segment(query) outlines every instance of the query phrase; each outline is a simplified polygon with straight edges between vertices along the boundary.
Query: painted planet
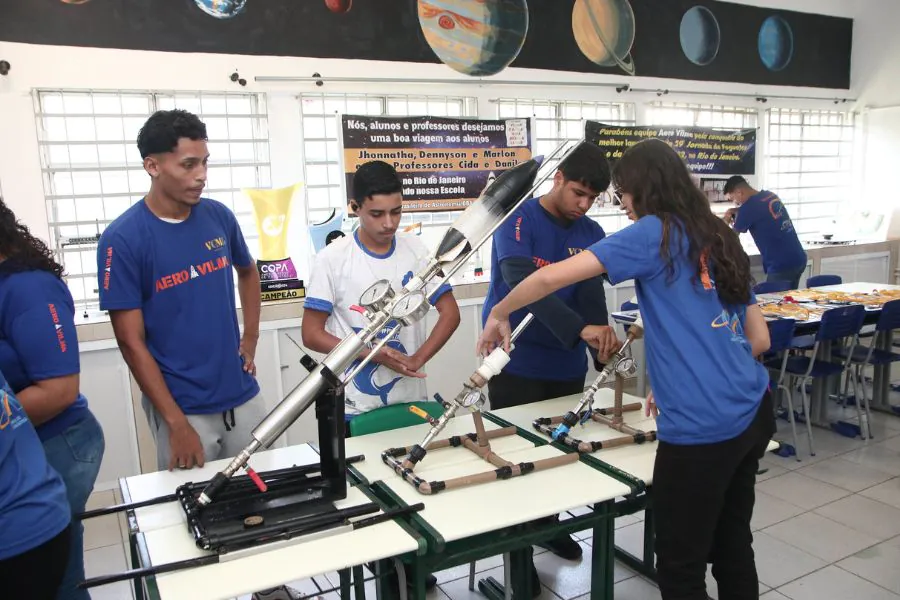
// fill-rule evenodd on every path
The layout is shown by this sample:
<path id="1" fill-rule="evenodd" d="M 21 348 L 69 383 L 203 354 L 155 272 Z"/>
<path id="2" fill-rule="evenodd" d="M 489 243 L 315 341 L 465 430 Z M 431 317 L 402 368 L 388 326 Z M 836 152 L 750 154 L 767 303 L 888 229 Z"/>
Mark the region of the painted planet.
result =
<path id="1" fill-rule="evenodd" d="M 721 37 L 719 25 L 713 13 L 707 7 L 697 5 L 685 12 L 680 25 L 680 42 L 683 53 L 691 62 L 700 66 L 705 66 L 711 63 L 717 55 L 719 49 Z"/>
<path id="2" fill-rule="evenodd" d="M 630 75 L 635 75 L 635 66 L 630 54 L 635 36 L 635 19 L 633 11 L 628 0 L 576 0 L 573 10 L 572 25 L 575 40 L 583 55 L 599 66 L 613 67 L 617 66 Z"/>
<path id="3" fill-rule="evenodd" d="M 87 3 L 90 0 L 61 0 L 63 3 L 73 5 L 78 5 Z"/>
<path id="4" fill-rule="evenodd" d="M 763 23 L 760 29 L 758 39 L 758 49 L 760 58 L 764 65 L 771 71 L 780 71 L 787 67 L 793 57 L 794 42 L 792 29 L 785 19 L 779 16 L 770 16 Z"/>
<path id="5" fill-rule="evenodd" d="M 235 17 L 241 13 L 245 8 L 247 0 L 193 0 L 198 7 L 209 15 L 218 19 L 229 19 Z"/>
<path id="6" fill-rule="evenodd" d="M 515 60 L 523 46 L 529 25 L 527 0 L 418 0 L 418 16 L 421 29 L 428 44 L 442 62 L 458 72 L 472 76 L 487 76 L 499 73 Z"/>
<path id="7" fill-rule="evenodd" d="M 351 9 L 352 5 L 352 0 L 325 0 L 325 4 L 327 8 L 331 11 L 335 13 L 346 13 Z"/>

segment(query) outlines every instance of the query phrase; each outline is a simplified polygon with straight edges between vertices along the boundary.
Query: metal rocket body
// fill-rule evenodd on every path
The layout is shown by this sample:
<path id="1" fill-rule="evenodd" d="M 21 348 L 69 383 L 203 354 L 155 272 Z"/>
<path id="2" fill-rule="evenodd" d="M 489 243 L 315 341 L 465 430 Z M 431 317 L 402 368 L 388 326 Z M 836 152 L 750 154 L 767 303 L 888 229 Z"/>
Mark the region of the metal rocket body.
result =
<path id="1" fill-rule="evenodd" d="M 522 163 L 504 172 L 487 187 L 480 197 L 464 211 L 448 230 L 435 251 L 434 257 L 443 267 L 445 274 L 450 266 L 466 260 L 477 244 L 481 240 L 514 209 L 532 187 L 544 158 L 539 156 Z"/>

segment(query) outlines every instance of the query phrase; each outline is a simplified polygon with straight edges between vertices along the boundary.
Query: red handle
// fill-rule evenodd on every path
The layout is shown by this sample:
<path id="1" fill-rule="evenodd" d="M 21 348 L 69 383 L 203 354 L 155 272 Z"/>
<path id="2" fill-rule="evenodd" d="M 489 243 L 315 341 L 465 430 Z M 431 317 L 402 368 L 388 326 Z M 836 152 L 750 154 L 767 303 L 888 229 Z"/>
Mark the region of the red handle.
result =
<path id="1" fill-rule="evenodd" d="M 248 466 L 246 470 L 250 478 L 255 484 L 262 493 L 266 492 L 268 488 L 264 481 L 261 478 L 253 469 Z"/>

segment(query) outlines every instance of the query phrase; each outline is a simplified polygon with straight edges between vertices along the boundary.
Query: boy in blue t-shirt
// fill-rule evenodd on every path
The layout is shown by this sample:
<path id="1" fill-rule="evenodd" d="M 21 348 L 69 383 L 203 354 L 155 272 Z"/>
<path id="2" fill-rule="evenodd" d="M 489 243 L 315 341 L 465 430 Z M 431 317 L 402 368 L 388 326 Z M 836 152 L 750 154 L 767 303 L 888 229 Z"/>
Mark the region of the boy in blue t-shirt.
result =
<path id="1" fill-rule="evenodd" d="M 62 580 L 68 561 L 70 546 L 70 509 L 63 480 L 49 465 L 35 429 L 0 372 L 0 575 L 4 598 L 26 598 L 38 600 L 54 600 Z"/>
<path id="2" fill-rule="evenodd" d="M 108 310 L 122 354 L 144 394 L 143 403 L 157 446 L 158 468 L 186 468 L 238 454 L 250 440 L 250 431 L 266 416 L 255 374 L 254 356 L 259 333 L 260 283 L 257 270 L 233 213 L 220 203 L 200 196 L 206 184 L 208 156 L 206 126 L 194 115 L 182 110 L 160 111 L 151 116 L 140 131 L 137 143 L 152 183 L 146 196 L 108 226 L 99 243 L 97 259 L 101 309 Z M 234 293 L 234 269 L 237 273 L 243 311 L 244 333 L 239 332 Z"/>
<path id="3" fill-rule="evenodd" d="M 603 277 L 598 277 L 570 286 L 510 315 L 513 329 L 530 311 L 536 318 L 517 340 L 510 362 L 488 384 L 491 409 L 495 410 L 580 393 L 584 390 L 588 368 L 586 339 L 605 339 L 600 355 L 605 356 L 619 344 L 614 331 L 608 324 Z M 583 143 L 570 154 L 555 174 L 551 191 L 541 197 L 527 200 L 494 233 L 491 260 L 491 280 L 482 315 L 484 321 L 495 305 L 504 299 L 517 284 L 540 268 L 563 260 L 584 250 L 605 237 L 603 228 L 585 215 L 599 194 L 610 186 L 610 168 L 603 151 L 596 145 Z M 545 546 L 559 556 L 573 560 L 582 556 L 581 547 L 568 534 L 548 542 Z"/>
<path id="4" fill-rule="evenodd" d="M 785 281 L 790 283 L 792 289 L 796 289 L 807 265 L 807 255 L 803 249 L 786 208 L 780 198 L 772 192 L 755 190 L 742 176 L 733 176 L 727 180 L 723 191 L 729 199 L 738 206 L 726 212 L 725 219 L 739 233 L 744 233 L 749 231 L 760 253 L 768 281 Z"/>

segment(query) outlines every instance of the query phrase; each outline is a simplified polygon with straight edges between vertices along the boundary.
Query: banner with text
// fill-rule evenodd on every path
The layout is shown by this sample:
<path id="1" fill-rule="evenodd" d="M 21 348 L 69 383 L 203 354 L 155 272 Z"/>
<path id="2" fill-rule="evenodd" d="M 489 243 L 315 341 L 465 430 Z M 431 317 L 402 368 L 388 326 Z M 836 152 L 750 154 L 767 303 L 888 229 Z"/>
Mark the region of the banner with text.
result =
<path id="1" fill-rule="evenodd" d="M 433 117 L 382 117 L 342 115 L 343 164 L 348 198 L 352 195 L 352 178 L 359 166 L 371 160 L 381 160 L 394 166 L 403 181 L 404 211 L 439 211 L 462 210 L 469 206 L 496 177 L 506 170 L 531 158 L 532 138 L 530 119 L 485 120 Z"/>
<path id="2" fill-rule="evenodd" d="M 750 175 L 755 173 L 756 129 L 728 130 L 698 127 L 610 125 L 594 121 L 585 121 L 585 139 L 602 147 L 611 163 L 615 163 L 627 149 L 645 139 L 657 137 L 672 146 L 686 162 L 692 173 L 726 175 Z"/>

